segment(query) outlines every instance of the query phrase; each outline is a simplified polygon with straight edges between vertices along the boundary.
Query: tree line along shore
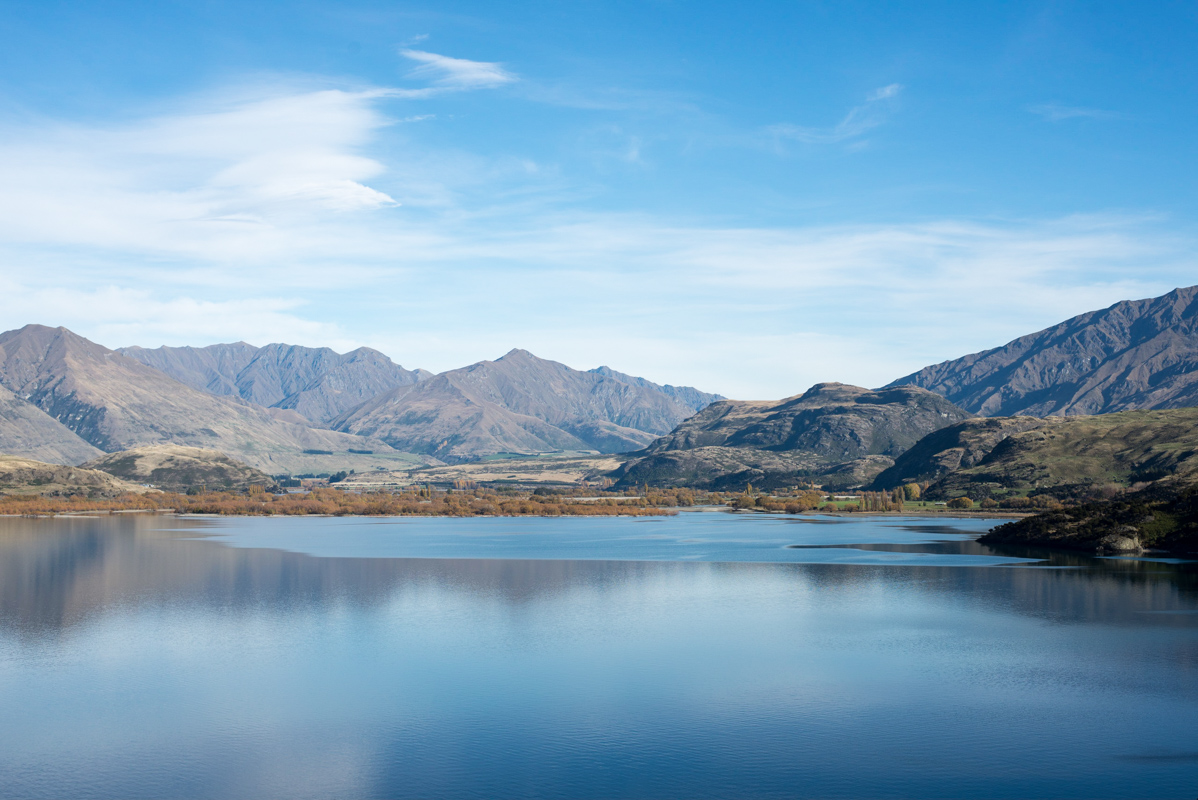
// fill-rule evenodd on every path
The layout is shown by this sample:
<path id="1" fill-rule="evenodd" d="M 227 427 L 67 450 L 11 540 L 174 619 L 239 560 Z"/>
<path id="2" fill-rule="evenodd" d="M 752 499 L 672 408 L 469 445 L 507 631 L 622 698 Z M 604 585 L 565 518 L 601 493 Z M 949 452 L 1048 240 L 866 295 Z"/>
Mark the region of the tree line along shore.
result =
<path id="1" fill-rule="evenodd" d="M 458 487 L 413 486 L 400 490 L 349 491 L 331 486 L 316 486 L 306 491 L 273 493 L 255 484 L 244 489 L 206 492 L 158 492 L 126 493 L 111 497 L 28 494 L 0 495 L 0 516 L 38 516 L 79 513 L 144 511 L 241 516 L 303 516 L 307 515 L 358 516 L 625 516 L 668 515 L 680 508 L 711 507 L 740 511 L 783 513 L 934 513 L 948 511 L 992 511 L 989 507 L 905 500 L 902 490 L 891 493 L 864 492 L 852 495 L 833 495 L 809 488 L 769 493 L 757 492 L 750 486 L 739 494 L 697 491 L 685 488 L 599 491 L 582 488 L 493 488 L 460 482 Z"/>

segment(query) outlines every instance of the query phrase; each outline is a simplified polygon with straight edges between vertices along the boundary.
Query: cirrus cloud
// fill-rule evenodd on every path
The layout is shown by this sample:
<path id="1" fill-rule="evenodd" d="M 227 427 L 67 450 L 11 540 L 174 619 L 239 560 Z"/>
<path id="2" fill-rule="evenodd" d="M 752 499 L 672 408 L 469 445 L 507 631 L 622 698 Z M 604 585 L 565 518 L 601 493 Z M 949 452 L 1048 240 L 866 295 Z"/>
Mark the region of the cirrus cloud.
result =
<path id="1" fill-rule="evenodd" d="M 476 61 L 452 57 L 414 49 L 405 49 L 400 51 L 401 55 L 421 64 L 409 73 L 409 77 L 428 78 L 436 86 L 446 89 L 457 90 L 492 88 L 517 81 L 517 77 L 497 63 Z"/>

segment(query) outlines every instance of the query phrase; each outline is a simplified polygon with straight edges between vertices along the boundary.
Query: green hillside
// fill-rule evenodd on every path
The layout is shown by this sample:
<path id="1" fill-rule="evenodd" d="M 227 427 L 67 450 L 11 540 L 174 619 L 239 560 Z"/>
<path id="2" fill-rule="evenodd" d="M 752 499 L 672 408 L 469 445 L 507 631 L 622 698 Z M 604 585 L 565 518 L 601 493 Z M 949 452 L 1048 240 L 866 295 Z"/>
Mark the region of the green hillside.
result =
<path id="1" fill-rule="evenodd" d="M 1058 497 L 1085 497 L 1105 487 L 1136 487 L 1160 480 L 1198 477 L 1198 407 L 1165 410 L 1124 412 L 1093 416 L 1054 417 L 1039 419 L 1024 417 L 969 420 L 937 432 L 916 444 L 874 482 L 878 490 L 914 481 L 930 481 L 924 495 L 935 500 L 967 495 L 975 500 L 1021 494 L 1051 494 Z"/>

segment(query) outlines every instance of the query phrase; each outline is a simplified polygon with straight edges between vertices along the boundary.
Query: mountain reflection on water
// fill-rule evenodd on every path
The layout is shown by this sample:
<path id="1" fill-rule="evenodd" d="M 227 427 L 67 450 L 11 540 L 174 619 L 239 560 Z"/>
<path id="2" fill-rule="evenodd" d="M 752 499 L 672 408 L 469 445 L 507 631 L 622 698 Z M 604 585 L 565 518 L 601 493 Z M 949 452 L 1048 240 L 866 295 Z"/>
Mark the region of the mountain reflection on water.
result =
<path id="1" fill-rule="evenodd" d="M 1183 796 L 1195 793 L 1198 764 L 1198 573 L 1192 564 L 990 548 L 973 541 L 984 523 L 685 514 L 649 525 L 637 520 L 216 520 L 142 516 L 0 520 L 0 788 L 0 796 L 687 797 L 754 796 Z"/>

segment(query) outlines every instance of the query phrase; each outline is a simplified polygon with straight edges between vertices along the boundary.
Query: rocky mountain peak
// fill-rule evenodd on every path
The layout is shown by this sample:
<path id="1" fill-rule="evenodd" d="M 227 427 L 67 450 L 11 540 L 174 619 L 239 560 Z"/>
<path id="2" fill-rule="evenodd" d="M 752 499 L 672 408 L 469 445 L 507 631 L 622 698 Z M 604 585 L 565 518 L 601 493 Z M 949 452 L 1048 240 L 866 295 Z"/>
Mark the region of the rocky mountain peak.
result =
<path id="1" fill-rule="evenodd" d="M 1122 410 L 1174 408 L 1198 404 L 1198 286 L 1179 288 L 1157 298 L 1118 302 L 1105 309 L 1085 313 L 1038 332 L 1017 338 L 1004 346 L 936 364 L 892 382 L 889 386 L 914 385 L 936 392 L 968 410 L 986 416 L 1104 414 Z"/>

